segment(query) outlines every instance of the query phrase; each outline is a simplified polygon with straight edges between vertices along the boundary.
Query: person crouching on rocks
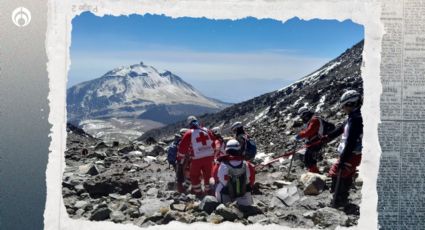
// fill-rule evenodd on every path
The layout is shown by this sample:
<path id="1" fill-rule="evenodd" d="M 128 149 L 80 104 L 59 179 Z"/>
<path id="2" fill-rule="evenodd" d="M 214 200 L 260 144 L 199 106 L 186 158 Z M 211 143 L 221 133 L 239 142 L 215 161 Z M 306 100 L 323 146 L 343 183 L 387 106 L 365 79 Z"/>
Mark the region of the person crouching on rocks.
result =
<path id="1" fill-rule="evenodd" d="M 194 116 L 189 116 L 187 120 L 190 130 L 185 133 L 179 145 L 179 152 L 187 155 L 191 158 L 190 171 L 190 180 L 192 185 L 191 192 L 197 196 L 200 197 L 207 194 L 210 195 L 213 193 L 210 186 L 209 182 L 214 159 L 215 140 L 212 133 L 206 128 L 201 127 L 196 117 Z M 201 178 L 203 178 L 204 184 L 204 192 L 202 191 Z"/>
<path id="2" fill-rule="evenodd" d="M 226 149 L 225 147 L 226 154 L 223 158 L 218 168 L 217 176 L 218 180 L 215 192 L 215 195 L 218 201 L 222 203 L 226 203 L 236 201 L 240 205 L 248 206 L 253 204 L 253 201 L 251 191 L 255 182 L 255 169 L 253 165 L 244 159 L 241 150 L 241 145 L 237 140 L 231 139 L 226 144 Z"/>
<path id="3" fill-rule="evenodd" d="M 332 177 L 331 193 L 335 193 L 333 202 L 331 205 L 335 207 L 345 206 L 348 201 L 349 191 L 352 185 L 354 176 L 356 171 L 356 167 L 360 165 L 362 154 L 362 147 L 363 125 L 362 117 L 360 109 L 362 104 L 362 97 L 356 90 L 349 90 L 342 95 L 340 99 L 340 105 L 343 111 L 348 115 L 348 119 L 343 124 L 327 135 L 323 137 L 325 143 L 343 134 L 342 135 L 341 141 L 337 149 L 339 154 L 339 158 L 337 162 L 333 164 L 329 172 L 329 176 Z M 339 183 L 337 182 L 339 176 Z"/>

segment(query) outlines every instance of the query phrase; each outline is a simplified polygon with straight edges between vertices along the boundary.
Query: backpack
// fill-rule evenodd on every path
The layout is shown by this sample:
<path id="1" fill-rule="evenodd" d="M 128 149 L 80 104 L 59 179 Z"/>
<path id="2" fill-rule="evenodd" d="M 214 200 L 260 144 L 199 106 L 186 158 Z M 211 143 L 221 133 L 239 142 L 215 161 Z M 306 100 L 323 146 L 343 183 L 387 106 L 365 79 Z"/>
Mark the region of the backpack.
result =
<path id="1" fill-rule="evenodd" d="M 254 140 L 249 138 L 245 138 L 245 145 L 246 143 L 245 152 L 245 156 L 249 159 L 253 159 L 255 156 L 257 152 L 257 148 L 256 144 Z"/>
<path id="2" fill-rule="evenodd" d="M 176 164 L 177 152 L 178 150 L 177 145 L 178 147 L 178 142 L 173 142 L 168 149 L 167 156 L 167 160 L 169 164 L 174 165 Z"/>
<path id="3" fill-rule="evenodd" d="M 232 200 L 236 198 L 244 196 L 247 191 L 247 175 L 246 173 L 247 165 L 245 161 L 244 161 L 238 166 L 233 166 L 228 162 L 224 162 L 227 166 L 228 170 L 228 175 L 229 179 L 227 185 L 226 184 L 228 194 Z"/>
<path id="4" fill-rule="evenodd" d="M 326 135 L 333 131 L 334 129 L 335 131 L 336 126 L 332 123 L 328 121 L 324 120 L 324 119 L 319 117 L 319 120 L 321 124 L 321 127 L 319 131 L 319 135 L 322 136 Z"/>

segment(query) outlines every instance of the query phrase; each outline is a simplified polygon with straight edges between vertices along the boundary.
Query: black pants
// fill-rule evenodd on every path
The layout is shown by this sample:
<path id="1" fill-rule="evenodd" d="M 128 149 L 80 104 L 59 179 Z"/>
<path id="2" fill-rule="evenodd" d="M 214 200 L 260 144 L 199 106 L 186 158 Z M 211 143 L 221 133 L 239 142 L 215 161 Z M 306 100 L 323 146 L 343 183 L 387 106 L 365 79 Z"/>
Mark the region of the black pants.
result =
<path id="1" fill-rule="evenodd" d="M 338 206 L 346 204 L 348 202 L 349 192 L 350 188 L 351 188 L 353 183 L 353 179 L 352 177 L 344 178 L 340 178 L 340 181 L 338 189 L 337 187 L 336 189 L 337 177 L 332 177 L 331 193 L 337 192 L 336 193 L 336 205 Z"/>
<path id="2" fill-rule="evenodd" d="M 320 151 L 322 146 L 320 145 L 316 146 L 314 146 L 307 148 L 304 157 L 304 163 L 305 167 L 309 168 L 310 167 L 317 164 L 317 161 L 321 158 L 320 153 L 321 155 Z"/>

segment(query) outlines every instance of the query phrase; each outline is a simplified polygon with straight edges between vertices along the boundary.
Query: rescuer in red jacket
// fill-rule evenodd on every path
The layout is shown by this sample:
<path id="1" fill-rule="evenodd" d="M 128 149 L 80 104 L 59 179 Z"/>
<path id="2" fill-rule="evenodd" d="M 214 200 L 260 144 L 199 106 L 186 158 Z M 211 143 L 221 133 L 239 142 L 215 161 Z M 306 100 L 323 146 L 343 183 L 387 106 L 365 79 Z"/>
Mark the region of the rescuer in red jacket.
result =
<path id="1" fill-rule="evenodd" d="M 320 156 L 319 156 L 322 146 L 321 142 L 317 143 L 321 137 L 320 131 L 323 130 L 322 123 L 319 117 L 317 116 L 306 107 L 303 107 L 298 110 L 299 115 L 305 124 L 306 127 L 297 134 L 294 139 L 299 142 L 302 139 L 306 140 L 306 149 L 304 157 L 304 164 L 308 171 L 314 173 L 319 173 L 319 170 L 317 166 L 317 161 Z"/>
<path id="2" fill-rule="evenodd" d="M 179 152 L 183 154 L 187 154 L 191 158 L 190 173 L 190 179 L 192 186 L 191 192 L 198 196 L 202 196 L 206 194 L 213 195 L 209 182 L 214 159 L 215 141 L 214 137 L 211 132 L 207 128 L 201 127 L 196 117 L 194 116 L 189 116 L 187 120 L 190 130 L 185 133 L 179 145 Z M 204 184 L 204 191 L 202 191 L 201 178 L 203 178 Z"/>

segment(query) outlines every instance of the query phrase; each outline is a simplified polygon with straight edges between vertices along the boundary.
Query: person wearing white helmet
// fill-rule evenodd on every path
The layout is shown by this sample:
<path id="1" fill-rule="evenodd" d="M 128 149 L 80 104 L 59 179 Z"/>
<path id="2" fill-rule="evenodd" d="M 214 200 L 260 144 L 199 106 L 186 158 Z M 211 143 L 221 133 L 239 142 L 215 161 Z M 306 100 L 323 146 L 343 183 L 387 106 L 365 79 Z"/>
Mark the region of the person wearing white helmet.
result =
<path id="1" fill-rule="evenodd" d="M 213 136 L 214 134 L 215 142 L 215 160 L 221 156 L 224 155 L 225 151 L 225 145 L 224 140 L 221 134 L 221 130 L 220 127 L 214 127 L 211 129 Z"/>
<path id="2" fill-rule="evenodd" d="M 323 139 L 327 142 L 341 135 L 342 135 L 341 141 L 337 149 L 339 156 L 338 160 L 331 168 L 328 174 L 332 178 L 331 193 L 336 192 L 333 207 L 344 206 L 348 203 L 349 191 L 352 185 L 357 166 L 359 166 L 361 162 L 362 150 L 363 122 L 360 109 L 362 104 L 362 98 L 361 94 L 354 90 L 349 90 L 341 96 L 339 104 L 342 110 L 348 115 L 348 119 L 343 124 L 327 135 Z M 338 188 L 336 188 L 338 177 L 340 177 L 338 185 L 339 184 Z"/>
<path id="3" fill-rule="evenodd" d="M 218 168 L 215 195 L 218 201 L 222 203 L 226 203 L 236 201 L 240 205 L 246 205 L 244 206 L 252 205 L 253 201 L 251 191 L 255 182 L 255 169 L 253 165 L 244 159 L 244 157 L 241 152 L 241 144 L 235 139 L 231 139 L 226 144 L 226 149 L 225 147 L 226 154 L 224 158 L 221 162 Z"/>
<path id="4" fill-rule="evenodd" d="M 256 145 L 253 139 L 250 138 L 250 137 L 245 130 L 242 124 L 242 122 L 238 121 L 237 121 L 232 124 L 231 129 L 231 130 L 234 134 L 234 138 L 239 142 L 241 146 L 241 150 L 242 154 L 247 160 L 251 160 L 255 157 L 257 149 L 256 150 Z"/>
<path id="5" fill-rule="evenodd" d="M 320 173 L 317 166 L 317 162 L 320 157 L 320 151 L 323 145 L 319 140 L 329 129 L 334 129 L 335 127 L 334 125 L 326 121 L 317 115 L 313 112 L 307 107 L 303 106 L 298 110 L 298 114 L 304 123 L 304 127 L 294 138 L 295 141 L 305 140 L 306 144 L 306 150 L 304 156 L 304 165 L 308 170 L 309 172 L 316 173 Z"/>
<path id="6" fill-rule="evenodd" d="M 200 126 L 198 119 L 194 116 L 188 116 L 187 123 L 190 129 L 186 131 L 179 145 L 179 152 L 186 155 L 187 157 L 191 159 L 190 168 L 190 179 L 192 186 L 191 192 L 197 196 L 200 197 L 207 194 L 212 194 L 213 192 L 211 189 L 209 182 L 211 177 L 211 172 L 213 164 L 214 159 L 215 139 L 211 131 L 206 128 Z M 204 184 L 204 192 L 202 189 L 201 178 L 203 178 Z"/>

